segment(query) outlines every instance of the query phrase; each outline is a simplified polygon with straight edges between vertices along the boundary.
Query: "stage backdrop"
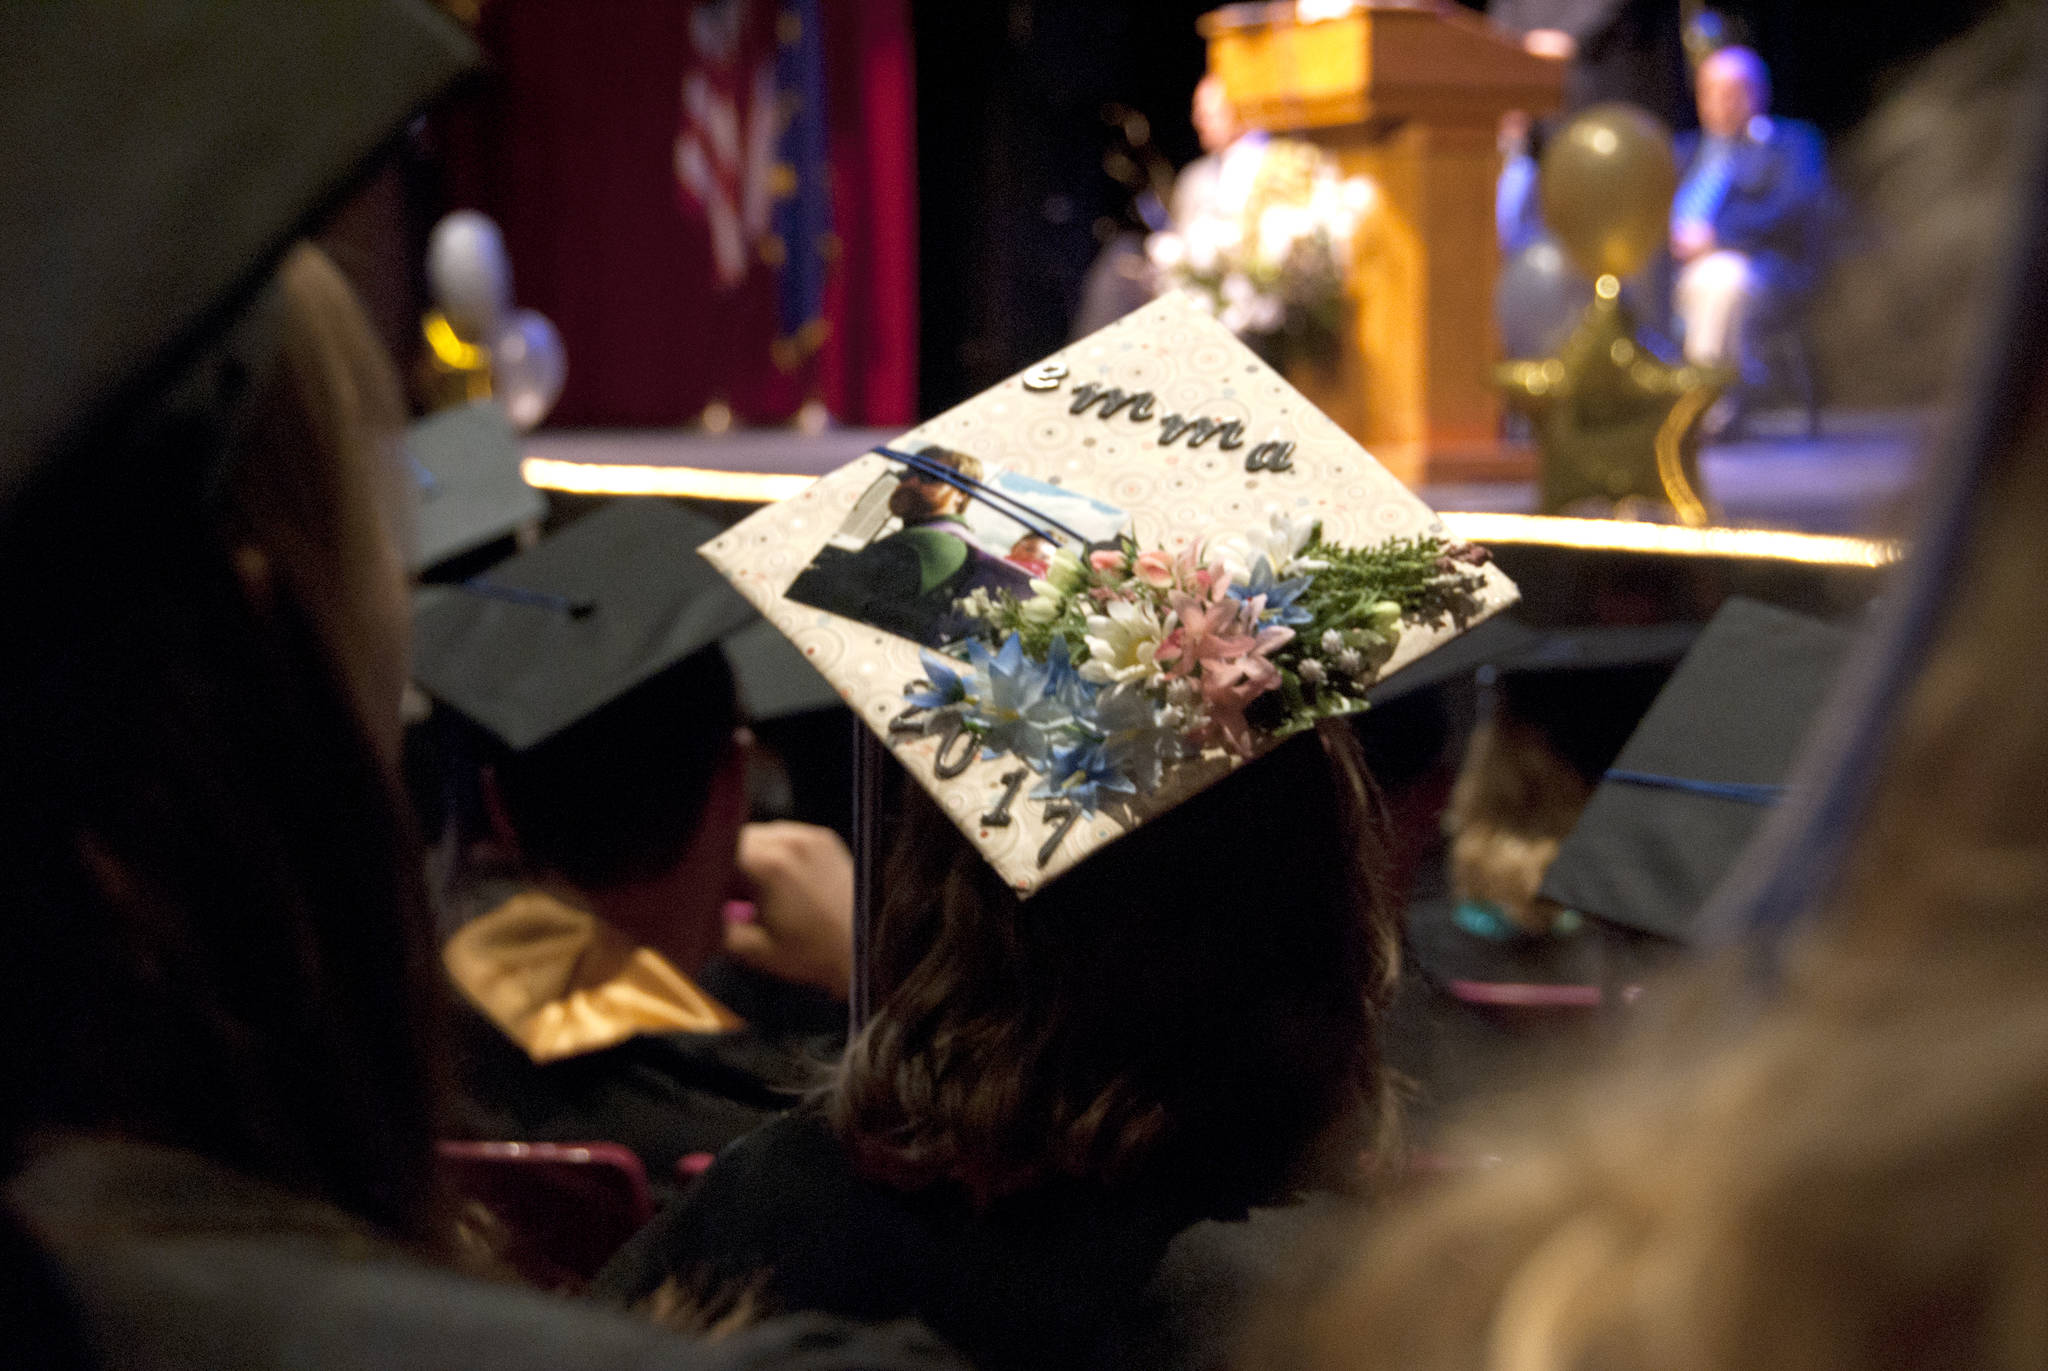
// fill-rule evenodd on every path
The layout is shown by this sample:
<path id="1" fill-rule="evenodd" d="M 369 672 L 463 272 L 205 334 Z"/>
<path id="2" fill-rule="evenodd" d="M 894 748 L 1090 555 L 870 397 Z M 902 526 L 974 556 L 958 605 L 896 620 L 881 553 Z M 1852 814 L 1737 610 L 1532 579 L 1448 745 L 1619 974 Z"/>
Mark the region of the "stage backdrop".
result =
<path id="1" fill-rule="evenodd" d="M 449 208 L 476 207 L 499 219 L 513 258 L 518 302 L 551 316 L 565 337 L 570 372 L 553 424 L 651 426 L 685 423 L 721 399 L 745 422 L 780 422 L 815 394 L 841 422 L 864 425 L 908 424 L 916 419 L 916 192 L 908 0 L 605 0 L 495 0 L 483 7 L 479 34 L 495 65 L 490 79 L 445 117 Z"/>

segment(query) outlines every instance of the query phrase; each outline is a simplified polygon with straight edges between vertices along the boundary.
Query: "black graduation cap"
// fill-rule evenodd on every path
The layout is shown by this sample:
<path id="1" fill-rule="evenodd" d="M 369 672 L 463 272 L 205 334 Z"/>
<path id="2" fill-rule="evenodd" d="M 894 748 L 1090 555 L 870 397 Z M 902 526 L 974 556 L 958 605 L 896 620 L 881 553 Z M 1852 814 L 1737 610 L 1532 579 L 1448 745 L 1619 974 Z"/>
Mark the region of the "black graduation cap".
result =
<path id="1" fill-rule="evenodd" d="M 7 500 L 31 473 L 78 447 L 176 374 L 249 300 L 288 246 L 343 195 L 412 114 L 474 63 L 474 48 L 451 22 L 412 0 L 165 0 L 115 6 L 76 0 L 0 5 L 0 50 L 13 58 L 7 98 L 0 103 L 0 493 Z"/>
<path id="2" fill-rule="evenodd" d="M 414 677 L 423 688 L 518 751 L 533 747 L 708 646 L 723 645 L 752 718 L 772 718 L 837 704 L 837 694 L 783 637 L 766 628 L 750 605 L 696 553 L 697 546 L 723 530 L 716 522 L 664 499 L 619 498 L 469 582 L 424 587 L 415 598 Z"/>
<path id="3" fill-rule="evenodd" d="M 1371 690 L 1367 697 L 1375 706 L 1392 702 L 1433 687 L 1483 674 L 1486 680 L 1579 672 L 1595 672 L 1674 663 L 1686 653 L 1701 629 L 1697 623 L 1679 622 L 1644 625 L 1583 625 L 1566 628 L 1533 628 L 1512 611 L 1481 623 L 1413 667 Z"/>
<path id="4" fill-rule="evenodd" d="M 1849 631 L 1755 601 L 1732 597 L 1709 623 L 1620 752 L 1551 867 L 1540 892 L 1544 897 L 1603 920 L 1680 941 L 1690 940 L 1692 920 L 1776 804 L 1797 752 L 1845 655 L 1851 636 Z"/>
<path id="5" fill-rule="evenodd" d="M 519 436 L 497 402 L 485 400 L 426 417 L 410 426 L 405 437 L 406 457 L 418 491 L 414 570 L 427 569 L 488 544 L 545 517 L 548 507 L 544 495 L 521 479 Z"/>

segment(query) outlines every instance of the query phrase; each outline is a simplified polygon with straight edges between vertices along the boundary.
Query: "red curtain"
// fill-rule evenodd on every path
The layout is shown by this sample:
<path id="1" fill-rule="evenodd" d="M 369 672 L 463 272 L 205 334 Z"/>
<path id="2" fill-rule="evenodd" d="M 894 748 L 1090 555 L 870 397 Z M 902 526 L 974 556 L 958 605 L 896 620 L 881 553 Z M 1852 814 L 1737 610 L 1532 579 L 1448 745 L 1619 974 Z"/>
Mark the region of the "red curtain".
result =
<path id="1" fill-rule="evenodd" d="M 712 400 L 724 400 L 747 423 L 779 423 L 815 394 L 842 423 L 888 426 L 916 420 L 916 219 L 912 68 L 907 0 L 827 0 L 823 7 L 834 227 L 841 249 L 826 291 L 829 334 L 818 357 L 793 372 L 777 368 L 770 351 L 777 329 L 774 273 L 764 264 L 732 291 L 715 285 L 707 224 L 678 184 L 673 164 L 693 0 L 497 0 L 484 8 L 480 36 L 496 67 L 493 77 L 468 104 L 451 112 L 448 123 L 450 208 L 475 206 L 499 220 L 512 257 L 518 303 L 549 315 L 563 334 L 569 363 L 567 386 L 550 422 L 561 425 L 662 426 L 692 421 Z"/>

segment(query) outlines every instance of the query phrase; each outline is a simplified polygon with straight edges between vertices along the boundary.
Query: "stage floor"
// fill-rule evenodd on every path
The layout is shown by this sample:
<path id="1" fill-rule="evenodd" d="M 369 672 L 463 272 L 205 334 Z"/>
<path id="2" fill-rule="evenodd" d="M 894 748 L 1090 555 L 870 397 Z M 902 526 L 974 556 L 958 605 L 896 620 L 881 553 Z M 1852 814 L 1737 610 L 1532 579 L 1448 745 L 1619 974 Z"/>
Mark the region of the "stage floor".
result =
<path id="1" fill-rule="evenodd" d="M 1924 416 L 1910 413 L 1824 412 L 1819 438 L 1806 438 L 1803 417 L 1789 412 L 1757 415 L 1743 441 L 1708 447 L 1701 456 L 1702 479 L 1724 525 L 1870 536 L 1896 536 L 1906 530 L 1902 516 L 1928 426 Z M 680 475 L 684 468 L 765 476 L 821 474 L 896 436 L 895 430 L 837 429 L 813 436 L 786 429 L 758 429 L 713 436 L 694 429 L 667 430 L 564 430 L 532 434 L 525 443 L 528 456 L 574 467 L 628 468 Z M 1426 486 L 1420 494 L 1436 509 L 1523 513 L 1536 509 L 1533 482 Z"/>

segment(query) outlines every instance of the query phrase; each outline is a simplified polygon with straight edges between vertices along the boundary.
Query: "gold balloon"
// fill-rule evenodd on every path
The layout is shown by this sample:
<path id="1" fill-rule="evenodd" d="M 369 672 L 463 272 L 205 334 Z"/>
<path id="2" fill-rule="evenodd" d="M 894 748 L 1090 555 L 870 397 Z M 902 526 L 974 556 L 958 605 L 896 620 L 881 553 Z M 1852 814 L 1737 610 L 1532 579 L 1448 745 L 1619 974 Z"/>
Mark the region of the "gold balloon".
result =
<path id="1" fill-rule="evenodd" d="M 1627 104 L 1596 105 L 1579 114 L 1551 139 L 1541 159 L 1540 196 L 1545 224 L 1576 267 L 1590 278 L 1631 276 L 1654 258 L 1667 241 L 1671 203 L 1676 187 L 1676 170 L 1668 132 L 1655 118 Z"/>

